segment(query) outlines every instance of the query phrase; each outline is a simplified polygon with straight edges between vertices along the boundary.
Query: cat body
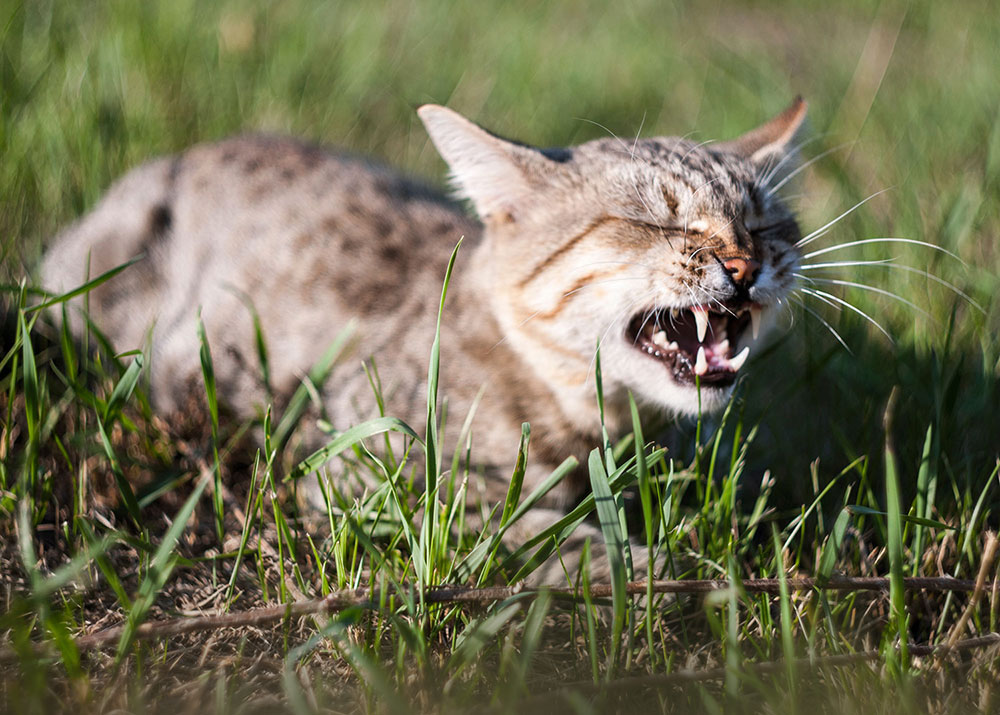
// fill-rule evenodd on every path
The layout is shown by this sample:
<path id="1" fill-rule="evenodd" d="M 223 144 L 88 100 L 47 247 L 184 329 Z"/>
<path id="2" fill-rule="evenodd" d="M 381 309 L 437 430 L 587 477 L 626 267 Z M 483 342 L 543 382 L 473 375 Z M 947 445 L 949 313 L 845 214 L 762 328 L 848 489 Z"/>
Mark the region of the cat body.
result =
<path id="1" fill-rule="evenodd" d="M 41 278 L 47 290 L 67 290 L 139 255 L 143 258 L 92 292 L 90 316 L 119 350 L 148 348 L 153 402 L 164 413 L 179 409 L 202 387 L 197 324 L 199 312 L 211 345 L 220 402 L 242 417 L 257 415 L 270 398 L 282 405 L 341 332 L 351 326 L 351 336 L 320 391 L 323 417 L 341 430 L 378 414 L 364 361 L 375 360 L 387 412 L 417 427 L 424 421 L 428 359 L 447 262 L 456 243 L 463 238 L 443 315 L 440 394 L 447 399 L 446 455 L 456 447 L 458 427 L 475 406 L 471 429 L 473 473 L 483 475 L 478 493 L 491 504 L 503 499 L 524 421 L 532 425 L 527 491 L 570 455 L 583 464 L 602 434 L 594 376 L 596 347 L 600 341 L 606 425 L 614 433 L 628 428 L 630 391 L 644 413 L 690 413 L 724 404 L 759 327 L 791 288 L 799 232 L 793 216 L 767 187 L 767 172 L 787 161 L 789 145 L 805 114 L 800 99 L 781 115 L 732 143 L 701 145 L 682 139 L 597 140 L 566 150 L 540 150 L 499 139 L 446 108 L 429 105 L 419 111 L 432 139 L 450 167 L 459 195 L 472 201 L 480 222 L 439 193 L 379 165 L 287 139 L 253 135 L 205 145 L 138 167 L 115 184 L 93 211 L 61 234 L 44 257 Z M 579 468 L 524 522 L 513 539 L 526 538 L 553 521 L 587 489 L 585 472 Z M 270 380 L 265 380 L 255 344 L 255 316 L 266 341 Z M 319 446 L 324 439 L 312 419 L 301 436 L 307 447 Z M 576 538 L 601 538 L 585 524 Z"/>

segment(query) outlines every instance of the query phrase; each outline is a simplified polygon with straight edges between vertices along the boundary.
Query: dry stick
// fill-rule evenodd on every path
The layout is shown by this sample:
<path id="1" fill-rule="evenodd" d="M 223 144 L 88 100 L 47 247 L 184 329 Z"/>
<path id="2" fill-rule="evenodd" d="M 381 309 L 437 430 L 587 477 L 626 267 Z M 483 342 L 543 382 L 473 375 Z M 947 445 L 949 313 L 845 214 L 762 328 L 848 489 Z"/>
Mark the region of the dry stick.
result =
<path id="1" fill-rule="evenodd" d="M 978 604 L 983 594 L 988 575 L 993 565 L 998 545 L 997 535 L 992 531 L 987 533 L 987 542 L 982 555 L 980 567 L 975 583 L 973 594 L 959 619 L 955 624 L 947 641 L 948 646 L 954 646 L 959 640 L 961 633 Z"/>
<path id="2" fill-rule="evenodd" d="M 544 701 L 561 697 L 569 693 L 592 692 L 607 692 L 645 687 L 660 687 L 690 682 L 701 682 L 724 679 L 729 671 L 725 666 L 703 670 L 681 669 L 670 673 L 619 678 L 607 683 L 595 683 L 591 680 L 574 682 L 548 692 L 529 698 L 528 702 Z M 916 656 L 937 656 L 1000 644 L 1000 633 L 990 633 L 982 636 L 940 645 L 908 644 L 910 654 Z M 877 660 L 883 656 L 877 649 L 855 653 L 796 659 L 795 664 L 801 669 L 813 668 L 836 667 Z M 744 669 L 758 675 L 763 675 L 787 671 L 788 663 L 780 661 L 770 661 L 746 665 Z"/>
<path id="3" fill-rule="evenodd" d="M 323 598 L 303 600 L 241 612 L 180 618 L 144 623 L 136 628 L 133 635 L 138 640 L 170 637 L 199 631 L 262 625 L 315 614 L 341 611 L 353 607 L 378 610 L 377 590 L 361 588 L 334 592 Z M 484 604 L 513 597 L 534 598 L 545 590 L 559 598 L 575 599 L 580 596 L 578 590 L 567 588 L 539 589 L 515 585 L 508 587 L 473 588 L 457 586 L 436 588 L 427 592 L 423 598 L 427 604 Z M 833 576 L 825 584 L 814 578 L 802 577 L 787 579 L 789 590 L 803 591 L 815 588 L 839 591 L 889 591 L 888 578 Z M 652 582 L 652 592 L 662 594 L 701 594 L 728 589 L 732 584 L 727 580 L 658 580 Z M 903 579 L 907 590 L 941 591 L 973 591 L 977 585 L 972 581 L 945 577 L 912 577 Z M 117 645 L 125 626 L 117 626 L 75 639 L 76 649 L 81 652 Z M 747 593 L 780 594 L 779 579 L 749 579 L 739 583 Z M 612 594 L 611 584 L 597 584 L 591 587 L 591 596 L 597 598 L 609 598 Z M 643 580 L 626 583 L 627 594 L 645 595 L 648 584 Z M 0 663 L 17 660 L 17 653 L 9 647 L 0 650 Z"/>

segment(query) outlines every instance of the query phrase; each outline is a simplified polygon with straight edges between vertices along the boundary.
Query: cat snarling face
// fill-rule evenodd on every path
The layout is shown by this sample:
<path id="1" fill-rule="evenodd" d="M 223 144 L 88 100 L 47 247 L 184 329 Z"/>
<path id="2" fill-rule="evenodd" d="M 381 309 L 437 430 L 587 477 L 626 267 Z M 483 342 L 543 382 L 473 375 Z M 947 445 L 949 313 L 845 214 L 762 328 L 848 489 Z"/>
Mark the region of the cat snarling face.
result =
<path id="1" fill-rule="evenodd" d="M 484 223 L 488 270 L 495 311 L 504 335 L 528 360 L 539 376 L 565 394 L 593 388 L 595 350 L 599 341 L 605 394 L 632 392 L 640 402 L 671 412 L 688 414 L 724 405 L 740 370 L 792 287 L 800 232 L 794 217 L 768 185 L 779 169 L 789 169 L 793 139 L 805 116 L 805 103 L 800 98 L 770 122 L 731 142 L 700 144 L 683 138 L 599 139 L 570 149 L 540 150 L 500 139 L 445 108 L 429 105 L 419 111 L 437 148 L 450 167 L 459 194 L 471 200 Z"/>

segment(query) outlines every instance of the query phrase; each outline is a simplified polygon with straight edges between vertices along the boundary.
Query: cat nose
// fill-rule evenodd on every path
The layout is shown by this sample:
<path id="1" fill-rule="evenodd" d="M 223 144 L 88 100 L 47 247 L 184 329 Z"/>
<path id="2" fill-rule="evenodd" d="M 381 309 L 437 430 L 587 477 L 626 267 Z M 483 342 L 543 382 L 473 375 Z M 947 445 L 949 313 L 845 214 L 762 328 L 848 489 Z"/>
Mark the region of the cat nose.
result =
<path id="1" fill-rule="evenodd" d="M 735 284 L 749 287 L 756 280 L 760 272 L 761 264 L 757 261 L 751 258 L 740 258 L 739 257 L 729 259 L 723 262 L 723 266 L 730 275 Z"/>

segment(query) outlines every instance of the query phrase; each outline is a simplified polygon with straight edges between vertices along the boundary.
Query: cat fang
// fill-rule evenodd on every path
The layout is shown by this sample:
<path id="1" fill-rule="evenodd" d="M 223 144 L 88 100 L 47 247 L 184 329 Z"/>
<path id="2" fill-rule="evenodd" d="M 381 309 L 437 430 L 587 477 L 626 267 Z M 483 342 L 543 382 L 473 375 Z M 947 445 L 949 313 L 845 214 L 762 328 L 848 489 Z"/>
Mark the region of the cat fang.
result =
<path id="1" fill-rule="evenodd" d="M 688 384 L 708 384 L 720 386 L 732 385 L 749 356 L 752 347 L 745 342 L 748 330 L 754 342 L 758 339 L 764 308 L 758 304 L 744 303 L 714 308 L 706 304 L 682 309 L 652 310 L 637 314 L 630 324 L 626 336 L 637 348 L 665 365 L 672 373 L 675 381 Z"/>

